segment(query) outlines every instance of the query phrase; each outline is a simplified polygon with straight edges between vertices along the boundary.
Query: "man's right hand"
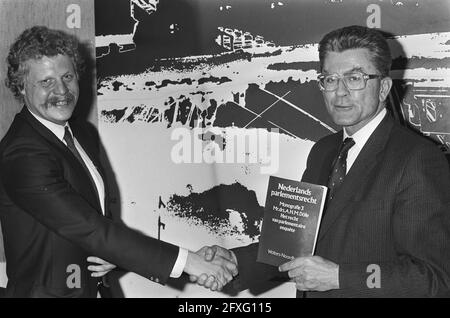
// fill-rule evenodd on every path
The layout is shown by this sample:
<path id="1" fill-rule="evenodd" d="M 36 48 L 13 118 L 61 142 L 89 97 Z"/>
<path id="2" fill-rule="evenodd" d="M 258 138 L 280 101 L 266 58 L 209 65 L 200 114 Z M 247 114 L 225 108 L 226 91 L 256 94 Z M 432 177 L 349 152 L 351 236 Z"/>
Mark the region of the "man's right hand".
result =
<path id="1" fill-rule="evenodd" d="M 217 245 L 211 246 L 205 246 L 196 253 L 200 253 L 207 262 L 212 262 L 215 260 L 220 259 L 224 260 L 224 264 L 226 265 L 227 269 L 232 275 L 231 279 L 226 282 L 227 283 L 235 276 L 238 274 L 237 259 L 233 252 L 229 250 Z M 204 286 L 208 288 L 214 284 L 214 278 L 203 273 L 200 276 L 190 275 L 190 281 L 195 282 L 199 285 Z"/>
<path id="2" fill-rule="evenodd" d="M 233 276 L 237 275 L 237 267 L 233 260 L 230 261 L 229 259 L 221 256 L 221 252 L 217 252 L 216 249 L 206 246 L 194 253 L 189 251 L 188 256 L 184 270 L 190 277 L 191 281 L 210 289 L 213 291 L 220 290 L 230 281 L 233 279 Z"/>

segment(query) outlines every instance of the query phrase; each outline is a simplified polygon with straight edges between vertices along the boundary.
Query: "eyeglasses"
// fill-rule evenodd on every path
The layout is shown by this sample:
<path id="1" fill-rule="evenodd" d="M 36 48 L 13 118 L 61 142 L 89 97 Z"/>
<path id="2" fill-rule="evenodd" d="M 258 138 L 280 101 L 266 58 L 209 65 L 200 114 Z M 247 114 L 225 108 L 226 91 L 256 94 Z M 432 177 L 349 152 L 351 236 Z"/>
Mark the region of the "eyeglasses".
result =
<path id="1" fill-rule="evenodd" d="M 339 85 L 339 80 L 342 79 L 347 89 L 352 90 L 361 90 L 365 88 L 367 83 L 367 80 L 381 77 L 381 75 L 373 74 L 366 74 L 362 72 L 353 72 L 342 75 L 335 74 L 325 75 L 322 74 L 318 76 L 318 80 L 320 89 L 326 91 L 333 91 L 337 89 Z"/>

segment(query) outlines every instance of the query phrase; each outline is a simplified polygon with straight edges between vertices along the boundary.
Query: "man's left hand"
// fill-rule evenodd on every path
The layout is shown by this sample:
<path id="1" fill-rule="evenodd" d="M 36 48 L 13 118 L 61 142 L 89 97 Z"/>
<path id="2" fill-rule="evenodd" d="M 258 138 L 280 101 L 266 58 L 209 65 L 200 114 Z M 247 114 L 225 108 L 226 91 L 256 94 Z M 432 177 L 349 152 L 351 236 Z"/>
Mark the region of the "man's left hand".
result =
<path id="1" fill-rule="evenodd" d="M 325 291 L 333 289 L 339 289 L 339 267 L 338 265 L 319 256 L 309 256 L 307 257 L 300 257 L 279 266 L 279 270 L 282 272 L 288 271 L 288 274 L 292 281 L 296 282 L 296 288 L 301 291 Z"/>

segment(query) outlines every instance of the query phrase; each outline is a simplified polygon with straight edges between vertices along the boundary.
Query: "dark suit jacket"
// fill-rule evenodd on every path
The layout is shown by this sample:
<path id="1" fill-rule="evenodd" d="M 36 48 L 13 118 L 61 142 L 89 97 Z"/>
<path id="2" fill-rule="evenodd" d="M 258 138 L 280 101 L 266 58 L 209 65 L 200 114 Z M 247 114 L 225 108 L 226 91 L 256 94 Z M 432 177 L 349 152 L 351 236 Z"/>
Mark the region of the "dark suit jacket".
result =
<path id="1" fill-rule="evenodd" d="M 413 297 L 442 296 L 450 291 L 450 175 L 448 165 L 442 153 L 430 142 L 394 122 L 388 114 L 371 136 L 358 156 L 333 200 L 326 209 L 321 224 L 315 254 L 338 264 L 340 289 L 323 292 L 307 292 L 306 297 Z M 312 148 L 302 180 L 307 182 L 326 185 L 332 163 L 342 139 L 342 131 L 319 140 Z M 257 244 L 235 250 L 239 265 L 239 278 L 235 285 L 239 289 L 247 288 L 257 281 L 277 274 L 274 267 L 256 263 Z M 371 263 L 380 267 L 381 288 L 369 288 L 373 270 L 368 267 Z"/>
<path id="2" fill-rule="evenodd" d="M 97 256 L 121 267 L 160 283 L 165 283 L 170 274 L 178 253 L 178 247 L 143 235 L 102 215 L 99 200 L 93 185 L 82 166 L 63 143 L 50 131 L 32 116 L 25 106 L 21 113 L 17 114 L 8 132 L 0 144 L 0 217 L 3 233 L 7 266 L 8 282 L 6 296 L 11 297 L 96 297 L 98 278 L 91 278 L 86 260 L 88 256 Z M 90 134 L 86 124 L 71 123 L 72 132 L 101 173 L 101 168 L 97 156 L 96 137 Z M 78 274 L 81 284 L 76 286 Z"/>

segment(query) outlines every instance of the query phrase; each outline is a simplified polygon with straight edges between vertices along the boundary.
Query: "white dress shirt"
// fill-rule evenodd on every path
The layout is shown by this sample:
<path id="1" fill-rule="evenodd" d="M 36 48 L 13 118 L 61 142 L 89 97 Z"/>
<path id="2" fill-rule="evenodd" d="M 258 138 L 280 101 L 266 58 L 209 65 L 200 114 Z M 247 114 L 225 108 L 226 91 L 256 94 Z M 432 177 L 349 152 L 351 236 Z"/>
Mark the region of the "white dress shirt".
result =
<path id="1" fill-rule="evenodd" d="M 105 189 L 103 180 L 100 174 L 92 162 L 87 154 L 76 139 L 68 123 L 64 125 L 60 125 L 47 120 L 36 115 L 28 109 L 31 114 L 41 123 L 47 128 L 60 140 L 67 146 L 67 145 L 63 138 L 65 133 L 65 127 L 68 126 L 71 133 L 73 137 L 75 146 L 87 167 L 96 186 L 103 215 L 105 214 Z M 187 259 L 188 254 L 188 250 L 180 247 L 177 259 L 169 277 L 176 278 L 180 277 L 184 269 Z"/>
<path id="2" fill-rule="evenodd" d="M 343 133 L 343 140 L 348 137 L 352 137 L 355 142 L 355 145 L 349 149 L 347 156 L 347 169 L 346 174 L 348 172 L 355 161 L 360 152 L 371 135 L 381 122 L 385 116 L 387 112 L 385 108 L 368 123 L 354 134 L 350 136 L 344 126 Z"/>

